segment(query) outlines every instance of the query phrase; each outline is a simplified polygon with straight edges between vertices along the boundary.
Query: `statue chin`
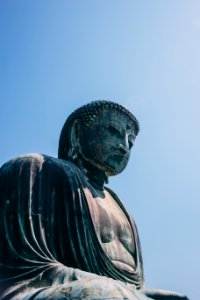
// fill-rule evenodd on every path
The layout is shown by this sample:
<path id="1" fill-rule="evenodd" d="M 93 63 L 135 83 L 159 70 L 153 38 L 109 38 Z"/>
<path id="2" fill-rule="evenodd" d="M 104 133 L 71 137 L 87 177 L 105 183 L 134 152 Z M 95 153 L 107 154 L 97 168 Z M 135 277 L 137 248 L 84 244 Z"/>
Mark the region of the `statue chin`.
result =
<path id="1" fill-rule="evenodd" d="M 122 172 L 126 167 L 128 163 L 128 159 L 123 158 L 123 161 L 121 156 L 119 159 L 118 157 L 108 157 L 108 158 L 100 160 L 101 159 L 91 159 L 85 158 L 83 159 L 90 163 L 93 168 L 95 168 L 100 171 L 103 171 L 107 177 L 116 175 Z"/>
<path id="2" fill-rule="evenodd" d="M 125 163 L 122 165 L 123 164 L 115 166 L 114 164 L 114 166 L 110 164 L 106 164 L 108 163 L 104 164 L 104 165 L 106 169 L 105 173 L 109 178 L 109 176 L 113 176 L 119 174 L 123 172 L 127 165 L 127 163 Z"/>
<path id="3" fill-rule="evenodd" d="M 96 172 L 97 176 L 99 175 L 101 177 L 100 173 L 101 174 L 102 173 L 107 177 L 115 176 L 116 175 L 120 173 L 125 169 L 126 165 L 122 167 L 117 166 L 110 164 L 112 163 L 104 162 L 99 162 L 98 160 L 94 160 L 84 159 L 84 161 L 90 164 L 90 168 L 88 169 L 93 169 L 93 172 Z"/>

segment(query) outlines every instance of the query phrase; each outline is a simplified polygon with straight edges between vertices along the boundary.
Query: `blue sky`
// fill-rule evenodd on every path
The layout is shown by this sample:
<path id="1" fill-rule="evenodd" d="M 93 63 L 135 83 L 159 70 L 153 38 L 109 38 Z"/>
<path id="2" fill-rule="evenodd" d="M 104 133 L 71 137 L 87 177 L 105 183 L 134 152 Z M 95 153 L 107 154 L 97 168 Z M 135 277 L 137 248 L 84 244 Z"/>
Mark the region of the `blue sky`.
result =
<path id="1" fill-rule="evenodd" d="M 199 235 L 200 221 L 200 188 L 199 184 L 200 150 L 200 123 L 199 119 L 200 107 L 200 2 L 196 0 L 153 0 L 149 1 L 89 0 L 53 0 L 0 0 L 0 36 L 1 40 L 0 55 L 0 134 L 1 138 L 0 155 L 0 164 L 15 156 L 31 152 L 39 152 L 56 156 L 59 134 L 64 121 L 71 112 L 81 105 L 95 99 L 109 99 L 124 105 L 136 115 L 141 125 L 141 131 L 135 144 L 129 165 L 123 173 L 110 179 L 110 186 L 120 197 L 136 220 L 139 230 L 142 246 L 147 287 L 168 289 L 186 293 L 194 300 L 199 299 L 200 239 Z"/>

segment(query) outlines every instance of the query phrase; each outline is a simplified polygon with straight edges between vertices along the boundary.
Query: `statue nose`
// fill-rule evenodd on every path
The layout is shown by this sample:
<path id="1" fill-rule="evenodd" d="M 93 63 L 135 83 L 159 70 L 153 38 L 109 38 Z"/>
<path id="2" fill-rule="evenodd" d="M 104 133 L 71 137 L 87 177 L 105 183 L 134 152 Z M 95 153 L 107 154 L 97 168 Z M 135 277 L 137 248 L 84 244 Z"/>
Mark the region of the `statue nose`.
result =
<path id="1" fill-rule="evenodd" d="M 121 142 L 118 146 L 118 148 L 120 151 L 120 152 L 124 154 L 128 152 L 128 147 L 127 146 L 122 144 Z"/>

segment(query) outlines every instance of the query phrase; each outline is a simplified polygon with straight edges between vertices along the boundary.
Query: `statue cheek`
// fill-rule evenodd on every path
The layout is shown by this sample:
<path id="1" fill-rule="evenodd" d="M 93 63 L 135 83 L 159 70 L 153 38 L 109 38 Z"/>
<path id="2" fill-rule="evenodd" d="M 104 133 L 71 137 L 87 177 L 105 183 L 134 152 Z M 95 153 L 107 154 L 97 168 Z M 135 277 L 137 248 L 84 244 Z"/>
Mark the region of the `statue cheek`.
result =
<path id="1" fill-rule="evenodd" d="M 102 145 L 100 142 L 99 144 L 95 144 L 93 147 L 93 152 L 95 156 L 96 157 L 100 159 L 103 159 L 104 152 L 102 146 Z"/>
<path id="2" fill-rule="evenodd" d="M 118 173 L 121 173 L 126 167 L 128 163 L 129 157 L 126 157 L 119 163 L 118 168 Z"/>
<path id="3" fill-rule="evenodd" d="M 109 149 L 110 150 L 106 145 L 102 143 L 99 143 L 94 146 L 95 147 L 94 152 L 95 152 L 95 156 L 100 160 L 105 161 L 110 154 L 110 153 Z"/>

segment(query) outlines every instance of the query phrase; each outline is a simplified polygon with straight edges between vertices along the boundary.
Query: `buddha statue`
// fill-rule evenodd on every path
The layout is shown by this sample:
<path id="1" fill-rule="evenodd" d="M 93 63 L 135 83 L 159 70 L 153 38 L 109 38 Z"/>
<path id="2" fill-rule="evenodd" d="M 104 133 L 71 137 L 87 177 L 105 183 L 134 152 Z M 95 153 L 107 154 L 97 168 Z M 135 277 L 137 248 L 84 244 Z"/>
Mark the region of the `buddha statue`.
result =
<path id="1" fill-rule="evenodd" d="M 36 153 L 22 156 L 11 160 L 3 165 L 0 170 L 0 287 L 1 299 L 5 300 L 76 299 L 99 300 L 108 299 L 146 300 L 150 299 L 159 300 L 187 300 L 186 296 L 174 292 L 159 290 L 149 290 L 145 288 L 141 250 L 137 228 L 135 223 L 116 194 L 105 185 L 108 181 L 108 177 L 121 173 L 127 165 L 135 139 L 139 131 L 139 124 L 135 116 L 122 106 L 116 103 L 102 100 L 89 103 L 77 109 L 67 118 L 60 135 L 58 158 Z"/>

